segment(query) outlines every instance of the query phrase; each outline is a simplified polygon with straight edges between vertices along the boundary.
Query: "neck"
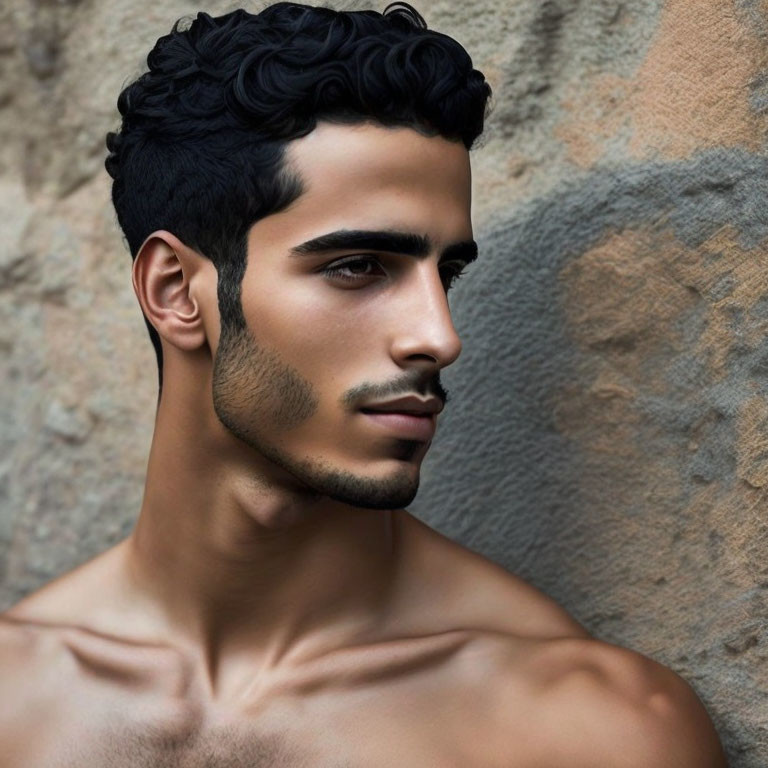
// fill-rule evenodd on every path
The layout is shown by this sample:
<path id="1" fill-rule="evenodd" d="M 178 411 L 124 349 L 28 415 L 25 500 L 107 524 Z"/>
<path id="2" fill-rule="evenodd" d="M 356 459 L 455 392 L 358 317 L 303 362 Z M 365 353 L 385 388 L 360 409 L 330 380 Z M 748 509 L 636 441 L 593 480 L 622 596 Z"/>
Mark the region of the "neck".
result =
<path id="1" fill-rule="evenodd" d="M 390 510 L 365 510 L 315 496 L 288 474 L 229 434 L 211 412 L 190 409 L 188 400 L 166 391 L 158 410 L 141 513 L 136 528 L 126 543 L 126 557 L 132 588 L 154 604 L 156 614 L 168 623 L 167 631 L 201 653 L 213 682 L 223 657 L 242 652 L 261 666 L 271 666 L 282 660 L 308 658 L 371 633 L 384 615 L 394 579 L 397 514 Z"/>

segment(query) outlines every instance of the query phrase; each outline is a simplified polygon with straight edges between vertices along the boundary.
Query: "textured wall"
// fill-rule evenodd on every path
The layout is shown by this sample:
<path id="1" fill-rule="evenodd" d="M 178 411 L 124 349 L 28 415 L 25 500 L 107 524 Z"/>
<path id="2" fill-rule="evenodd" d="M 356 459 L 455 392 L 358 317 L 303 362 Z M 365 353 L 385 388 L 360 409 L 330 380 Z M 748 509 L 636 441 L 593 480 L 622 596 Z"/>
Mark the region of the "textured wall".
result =
<path id="1" fill-rule="evenodd" d="M 436 527 L 519 573 L 551 594 L 599 637 L 638 649 L 679 671 L 693 684 L 714 718 L 735 768 L 768 766 L 768 346 L 768 244 L 766 122 L 768 103 L 768 4 L 759 0 L 474 0 L 414 0 L 431 25 L 461 40 L 495 88 L 495 107 L 484 141 L 474 154 L 474 222 L 483 257 L 454 291 L 455 321 L 465 343 L 461 359 L 442 376 L 453 398 L 424 467 L 422 490 L 411 510 Z M 103 134 L 117 125 L 116 98 L 123 83 L 143 70 L 142 57 L 176 17 L 201 9 L 195 2 L 13 1 L 0 9 L 0 344 L 3 355 L 0 419 L 0 604 L 5 605 L 127 535 L 138 510 L 154 415 L 156 376 L 154 357 L 130 283 L 130 261 L 115 226 L 104 165 Z M 213 2 L 204 8 L 218 14 L 236 6 Z M 336 8 L 368 7 L 357 1 Z"/>

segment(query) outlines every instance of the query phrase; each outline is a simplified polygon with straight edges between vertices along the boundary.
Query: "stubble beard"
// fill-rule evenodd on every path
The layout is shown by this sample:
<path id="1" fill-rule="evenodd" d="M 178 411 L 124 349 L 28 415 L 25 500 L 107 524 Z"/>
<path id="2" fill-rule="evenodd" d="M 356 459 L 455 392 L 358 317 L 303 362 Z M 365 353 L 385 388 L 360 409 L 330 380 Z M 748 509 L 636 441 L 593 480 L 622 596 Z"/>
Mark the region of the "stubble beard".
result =
<path id="1" fill-rule="evenodd" d="M 316 502 L 326 497 L 345 504 L 366 509 L 389 510 L 401 509 L 412 503 L 418 492 L 419 474 L 410 467 L 403 466 L 378 479 L 355 474 L 318 456 L 306 455 L 300 458 L 283 450 L 268 436 L 298 427 L 313 416 L 319 408 L 319 400 L 310 382 L 283 361 L 276 351 L 260 346 L 248 329 L 226 329 L 222 326 L 221 334 L 213 365 L 212 386 L 214 410 L 222 424 L 237 438 L 294 477 L 306 492 L 308 501 Z M 408 462 L 421 445 L 412 440 L 400 440 L 397 459 Z"/>

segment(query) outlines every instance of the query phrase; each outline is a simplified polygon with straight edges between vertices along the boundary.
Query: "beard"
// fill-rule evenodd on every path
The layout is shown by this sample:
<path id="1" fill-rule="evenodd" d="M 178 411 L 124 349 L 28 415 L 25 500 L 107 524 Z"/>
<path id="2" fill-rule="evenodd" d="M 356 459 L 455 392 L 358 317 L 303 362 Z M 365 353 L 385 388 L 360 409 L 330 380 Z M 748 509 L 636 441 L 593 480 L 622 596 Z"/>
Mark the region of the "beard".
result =
<path id="1" fill-rule="evenodd" d="M 236 437 L 268 460 L 293 476 L 309 500 L 316 502 L 326 497 L 355 507 L 384 510 L 400 509 L 412 503 L 418 493 L 419 477 L 412 467 L 402 466 L 390 472 L 384 478 L 374 478 L 356 474 L 317 455 L 298 456 L 279 447 L 273 438 L 285 431 L 294 429 L 312 418 L 319 409 L 320 401 L 311 383 L 282 359 L 277 351 L 260 346 L 247 328 L 232 330 L 223 326 L 214 361 L 212 379 L 213 407 L 220 422 Z M 394 457 L 407 463 L 422 446 L 418 441 L 396 439 Z"/>

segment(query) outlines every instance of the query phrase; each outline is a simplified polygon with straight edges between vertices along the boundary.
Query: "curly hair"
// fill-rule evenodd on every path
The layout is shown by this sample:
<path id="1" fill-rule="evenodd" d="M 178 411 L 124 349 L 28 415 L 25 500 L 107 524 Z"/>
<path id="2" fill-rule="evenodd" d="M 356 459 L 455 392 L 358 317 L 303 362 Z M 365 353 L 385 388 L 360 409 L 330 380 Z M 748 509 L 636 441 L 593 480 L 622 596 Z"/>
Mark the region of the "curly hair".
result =
<path id="1" fill-rule="evenodd" d="M 149 233 L 163 228 L 212 261 L 218 273 L 218 297 L 222 332 L 246 328 L 239 295 L 246 264 L 248 230 L 257 220 L 284 209 L 303 193 L 301 180 L 283 164 L 286 143 L 312 132 L 319 120 L 348 124 L 372 120 L 386 126 L 408 126 L 424 134 L 462 142 L 468 150 L 482 131 L 492 90 L 461 44 L 446 35 L 428 29 L 422 16 L 406 2 L 391 3 L 383 11 L 340 11 L 290 2 L 276 2 L 254 15 L 241 9 L 215 18 L 201 11 L 185 30 L 178 19 L 169 34 L 159 38 L 146 59 L 149 70 L 122 90 L 117 101 L 122 120 L 119 132 L 108 132 L 106 168 L 112 179 L 112 202 L 133 259 Z M 160 394 L 162 390 L 162 349 L 158 333 L 144 316 L 157 357 Z"/>

